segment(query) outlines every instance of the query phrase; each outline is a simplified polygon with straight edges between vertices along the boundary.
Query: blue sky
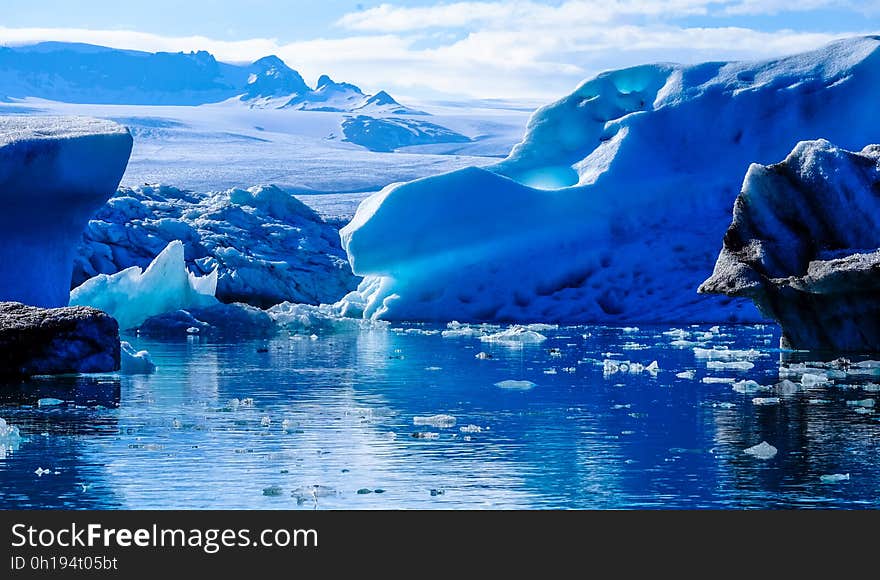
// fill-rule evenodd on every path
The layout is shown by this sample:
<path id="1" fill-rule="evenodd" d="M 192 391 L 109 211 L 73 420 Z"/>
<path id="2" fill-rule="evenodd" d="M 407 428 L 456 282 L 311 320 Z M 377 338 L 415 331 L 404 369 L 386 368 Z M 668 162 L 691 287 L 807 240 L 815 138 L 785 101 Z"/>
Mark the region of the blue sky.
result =
<path id="1" fill-rule="evenodd" d="M 371 90 L 386 88 L 400 95 L 427 97 L 452 96 L 549 99 L 570 91 L 579 81 L 602 70 L 646 62 L 759 58 L 806 50 L 841 37 L 880 31 L 880 0 L 513 0 L 372 2 L 341 0 L 298 2 L 279 0 L 224 1 L 220 0 L 85 0 L 78 2 L 55 0 L 3 0 L 0 18 L 0 44 L 18 44 L 44 40 L 80 41 L 143 50 L 208 50 L 224 61 L 249 61 L 272 52 L 313 81 L 321 73 L 360 84 Z"/>

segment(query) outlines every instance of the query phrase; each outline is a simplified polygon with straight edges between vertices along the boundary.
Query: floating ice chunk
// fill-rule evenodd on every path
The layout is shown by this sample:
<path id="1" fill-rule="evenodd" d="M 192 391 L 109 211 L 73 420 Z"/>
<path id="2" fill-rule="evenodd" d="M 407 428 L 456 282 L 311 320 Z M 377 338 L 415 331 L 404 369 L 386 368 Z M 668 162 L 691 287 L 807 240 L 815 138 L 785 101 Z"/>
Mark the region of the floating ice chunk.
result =
<path id="1" fill-rule="evenodd" d="M 187 270 L 184 258 L 184 247 L 182 242 L 176 240 L 169 243 L 145 270 L 135 266 L 112 275 L 101 274 L 87 280 L 70 293 L 70 305 L 82 305 L 95 307 L 108 313 L 118 321 L 120 329 L 130 329 L 136 327 L 150 317 L 192 307 L 209 306 L 216 303 L 217 270 L 203 277 L 198 277 Z"/>
<path id="2" fill-rule="evenodd" d="M 770 390 L 770 387 L 761 385 L 753 380 L 742 380 L 736 382 L 732 385 L 732 389 L 737 392 L 743 394 L 750 394 L 762 391 Z"/>
<path id="3" fill-rule="evenodd" d="M 850 480 L 850 474 L 848 473 L 842 474 L 837 473 L 833 474 L 826 474 L 820 476 L 820 482 L 824 484 L 832 484 Z"/>
<path id="4" fill-rule="evenodd" d="M 603 372 L 606 377 L 617 373 L 626 373 L 637 374 L 643 372 L 647 372 L 655 376 L 659 371 L 659 366 L 656 360 L 647 365 L 637 362 L 633 362 L 628 360 L 618 361 L 610 359 L 603 360 Z"/>
<path id="5" fill-rule="evenodd" d="M 767 354 L 753 349 L 745 350 L 739 350 L 729 349 L 725 347 L 707 348 L 693 347 L 695 357 L 713 360 L 724 360 L 728 361 L 735 360 L 754 360 L 754 359 L 768 356 Z"/>
<path id="6" fill-rule="evenodd" d="M 874 383 L 865 383 L 860 385 L 861 389 L 866 392 L 880 392 L 880 384 Z"/>
<path id="7" fill-rule="evenodd" d="M 425 367 L 425 371 L 434 372 L 441 371 L 442 369 L 442 367 L 434 366 L 427 366 L 429 367 Z"/>
<path id="8" fill-rule="evenodd" d="M 122 374 L 130 375 L 141 374 L 151 374 L 155 372 L 156 366 L 152 361 L 150 354 L 147 350 L 136 351 L 132 345 L 126 341 L 121 341 L 120 358 L 121 366 L 120 370 Z"/>
<path id="9" fill-rule="evenodd" d="M 478 337 L 481 341 L 486 342 L 498 343 L 506 345 L 537 344 L 546 341 L 547 337 L 535 331 L 519 325 L 516 325 L 497 333 Z"/>
<path id="10" fill-rule="evenodd" d="M 504 380 L 494 384 L 495 386 L 503 389 L 512 390 L 529 390 L 535 387 L 537 384 L 527 380 Z"/>
<path id="11" fill-rule="evenodd" d="M 271 424 L 271 418 L 267 416 L 263 416 L 261 419 L 260 423 L 262 427 L 269 427 Z"/>
<path id="12" fill-rule="evenodd" d="M 8 424 L 5 419 L 0 418 L 0 459 L 5 459 L 8 453 L 17 450 L 22 440 L 19 428 L 14 425 Z"/>
<path id="13" fill-rule="evenodd" d="M 493 332 L 497 332 L 500 328 L 499 326 L 486 324 L 478 325 L 474 325 L 464 324 L 457 321 L 452 321 L 447 324 L 447 329 L 441 332 L 441 336 L 445 338 L 476 338 L 487 335 Z"/>
<path id="14" fill-rule="evenodd" d="M 800 391 L 800 386 L 797 384 L 787 379 L 784 379 L 774 386 L 774 388 L 779 395 L 792 395 Z"/>
<path id="15" fill-rule="evenodd" d="M 801 376 L 801 381 L 802 385 L 806 387 L 818 385 L 822 385 L 830 382 L 826 374 L 824 373 L 806 373 Z"/>
<path id="16" fill-rule="evenodd" d="M 468 424 L 459 428 L 459 431 L 463 433 L 480 433 L 484 431 L 483 427 L 476 425 L 472 424 Z"/>
<path id="17" fill-rule="evenodd" d="M 812 399 L 808 399 L 808 403 L 811 404 L 825 404 L 829 403 L 829 401 L 825 399 L 815 398 L 810 398 Z"/>
<path id="18" fill-rule="evenodd" d="M 42 398 L 37 401 L 38 408 L 39 407 L 57 406 L 64 403 L 64 401 L 56 398 L 46 397 L 48 398 Z"/>
<path id="19" fill-rule="evenodd" d="M 33 472 L 39 477 L 52 473 L 50 469 L 46 469 L 41 467 L 39 467 Z"/>
<path id="20" fill-rule="evenodd" d="M 870 398 L 859 400 L 853 400 L 847 401 L 847 405 L 851 406 L 867 408 L 871 408 L 875 406 L 875 400 Z"/>
<path id="21" fill-rule="evenodd" d="M 755 365 L 751 362 L 747 361 L 729 361 L 707 360 L 706 365 L 707 369 L 718 370 L 739 370 L 744 371 L 752 369 Z"/>
<path id="22" fill-rule="evenodd" d="M 696 376 L 696 372 L 693 370 L 687 370 L 675 374 L 677 378 L 685 379 L 694 380 Z"/>
<path id="23" fill-rule="evenodd" d="M 488 353 L 484 352 L 481 351 L 475 355 L 475 358 L 480 360 L 484 360 L 491 359 L 492 355 Z"/>
<path id="24" fill-rule="evenodd" d="M 873 410 L 869 408 L 861 407 L 854 407 L 853 411 L 859 414 L 872 414 Z"/>
<path id="25" fill-rule="evenodd" d="M 707 384 L 731 384 L 735 383 L 738 379 L 731 377 L 703 377 L 701 380 L 702 383 Z"/>
<path id="26" fill-rule="evenodd" d="M 725 409 L 732 409 L 736 407 L 736 403 L 726 402 L 720 402 L 722 403 L 717 403 L 713 405 L 713 406 Z"/>
<path id="27" fill-rule="evenodd" d="M 434 440 L 439 439 L 439 433 L 433 432 L 416 432 L 412 434 L 413 438 L 419 439 L 423 439 Z"/>
<path id="28" fill-rule="evenodd" d="M 752 403 L 759 406 L 764 405 L 775 405 L 780 403 L 780 398 L 776 397 L 756 397 L 752 399 Z"/>
<path id="29" fill-rule="evenodd" d="M 638 332 L 641 330 L 637 327 L 624 327 L 620 330 L 624 333 L 633 333 Z"/>
<path id="30" fill-rule="evenodd" d="M 413 417 L 413 425 L 420 426 L 430 426 L 438 428 L 450 428 L 456 425 L 456 419 L 454 416 L 446 414 L 436 414 L 438 415 L 426 416 L 417 416 Z"/>
<path id="31" fill-rule="evenodd" d="M 762 443 L 746 449 L 743 452 L 758 459 L 767 460 L 773 458 L 779 450 L 765 441 L 760 442 Z"/>

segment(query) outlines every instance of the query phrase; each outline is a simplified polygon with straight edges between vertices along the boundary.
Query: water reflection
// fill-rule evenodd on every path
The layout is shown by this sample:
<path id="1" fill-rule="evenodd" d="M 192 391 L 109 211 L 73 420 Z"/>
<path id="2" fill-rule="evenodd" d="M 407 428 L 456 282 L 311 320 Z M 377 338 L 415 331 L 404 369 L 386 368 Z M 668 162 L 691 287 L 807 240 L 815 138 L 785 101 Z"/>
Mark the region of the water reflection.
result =
<path id="1" fill-rule="evenodd" d="M 815 506 L 876 506 L 880 468 L 875 452 L 878 424 L 870 407 L 855 407 L 847 401 L 874 397 L 873 392 L 821 383 L 786 391 L 774 405 L 753 402 L 779 393 L 705 380 L 746 381 L 771 389 L 792 361 L 781 358 L 774 329 L 753 327 L 667 329 L 563 328 L 546 332 L 547 342 L 517 348 L 420 332 L 430 328 L 367 329 L 311 338 L 295 336 L 225 345 L 194 339 L 178 342 L 137 341 L 136 347 L 149 349 L 160 370 L 154 376 L 103 378 L 116 383 L 118 407 L 101 403 L 88 407 L 77 401 L 98 400 L 97 395 L 53 397 L 42 383 L 4 401 L 0 415 L 20 427 L 28 440 L 0 463 L 3 507 L 257 508 L 560 507 L 579 508 L 662 507 L 717 508 Z M 743 349 L 753 368 L 710 368 L 711 349 Z M 457 418 L 454 427 L 414 425 L 413 418 L 443 413 Z M 742 452 L 763 440 L 779 449 L 774 459 L 759 460 Z M 494 385 L 503 380 L 529 380 L 537 385 L 531 390 L 503 390 Z M 44 396 L 77 402 L 51 409 L 31 406 Z M 821 475 L 850 472 L 851 479 L 832 486 L 821 482 Z M 64 468 L 38 478 L 33 469 L 45 462 Z M 658 372 L 640 369 L 656 359 Z M 475 358 L 478 351 L 489 352 L 491 359 Z M 710 353 L 696 358 L 694 346 Z"/>

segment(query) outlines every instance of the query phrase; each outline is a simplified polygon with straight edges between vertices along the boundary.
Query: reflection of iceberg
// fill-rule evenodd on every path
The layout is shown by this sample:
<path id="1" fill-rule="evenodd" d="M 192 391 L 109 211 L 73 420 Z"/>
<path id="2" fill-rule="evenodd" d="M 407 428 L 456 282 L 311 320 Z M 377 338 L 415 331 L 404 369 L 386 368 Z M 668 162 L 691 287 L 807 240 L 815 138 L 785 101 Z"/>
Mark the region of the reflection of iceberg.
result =
<path id="1" fill-rule="evenodd" d="M 70 292 L 70 305 L 88 305 L 104 311 L 116 318 L 121 329 L 131 329 L 153 316 L 191 307 L 208 306 L 217 303 L 215 295 L 217 280 L 216 270 L 206 276 L 198 277 L 187 270 L 184 259 L 184 247 L 180 241 L 173 241 L 156 257 L 146 270 L 134 266 L 112 275 L 101 274 L 90 279 Z"/>

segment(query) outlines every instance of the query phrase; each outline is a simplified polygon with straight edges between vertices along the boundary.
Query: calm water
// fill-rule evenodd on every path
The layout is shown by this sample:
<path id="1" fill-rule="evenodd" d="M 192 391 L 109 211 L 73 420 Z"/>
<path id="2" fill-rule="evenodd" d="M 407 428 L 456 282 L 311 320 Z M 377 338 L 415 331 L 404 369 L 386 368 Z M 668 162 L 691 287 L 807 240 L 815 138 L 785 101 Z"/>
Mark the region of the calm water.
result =
<path id="1" fill-rule="evenodd" d="M 54 378 L 3 387 L 0 416 L 20 428 L 24 440 L 0 457 L 0 508 L 641 508 L 878 507 L 880 500 L 879 424 L 872 409 L 846 403 L 876 396 L 860 388 L 820 385 L 782 396 L 778 404 L 756 405 L 752 397 L 773 397 L 777 393 L 740 394 L 728 384 L 703 384 L 702 377 L 734 377 L 771 385 L 779 381 L 778 333 L 771 327 L 726 327 L 702 336 L 703 347 L 758 348 L 763 356 L 743 355 L 756 365 L 750 370 L 713 370 L 687 345 L 675 346 L 667 328 L 620 329 L 583 326 L 546 331 L 547 342 L 517 348 L 414 332 L 428 327 L 362 329 L 316 337 L 288 337 L 235 344 L 214 344 L 198 339 L 176 342 L 135 341 L 151 352 L 160 369 L 155 375 Z M 605 373 L 603 359 L 659 362 L 659 373 Z M 773 459 L 759 460 L 742 451 L 765 440 L 779 450 Z M 455 426 L 414 425 L 414 418 L 440 414 L 455 416 Z M 532 381 L 532 389 L 503 389 L 494 384 L 505 380 Z M 821 475 L 850 473 L 850 480 L 823 484 Z M 66 401 L 56 406 L 36 406 L 46 396 Z M 695 370 L 695 379 L 675 377 L 689 369 Z M 686 327 L 690 337 L 709 329 Z M 486 361 L 474 357 L 481 350 L 493 355 Z"/>

